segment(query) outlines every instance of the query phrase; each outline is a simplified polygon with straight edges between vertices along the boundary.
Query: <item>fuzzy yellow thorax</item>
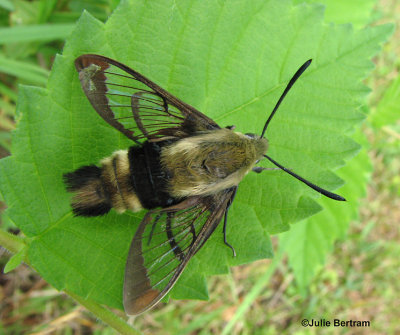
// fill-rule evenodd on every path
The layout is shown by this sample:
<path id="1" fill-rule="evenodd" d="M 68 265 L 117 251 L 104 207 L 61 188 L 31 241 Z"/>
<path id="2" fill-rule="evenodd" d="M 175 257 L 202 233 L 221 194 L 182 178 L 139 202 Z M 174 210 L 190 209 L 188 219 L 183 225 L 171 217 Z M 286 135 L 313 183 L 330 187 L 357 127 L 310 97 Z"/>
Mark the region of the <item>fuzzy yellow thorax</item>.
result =
<path id="1" fill-rule="evenodd" d="M 196 136 L 189 137 L 178 141 L 162 149 L 161 157 L 161 164 L 170 176 L 168 191 L 175 197 L 184 197 L 196 195 L 209 195 L 237 185 L 241 180 L 251 169 L 267 150 L 268 144 L 266 139 L 257 137 L 253 138 L 227 129 L 220 129 L 218 130 L 204 132 Z"/>

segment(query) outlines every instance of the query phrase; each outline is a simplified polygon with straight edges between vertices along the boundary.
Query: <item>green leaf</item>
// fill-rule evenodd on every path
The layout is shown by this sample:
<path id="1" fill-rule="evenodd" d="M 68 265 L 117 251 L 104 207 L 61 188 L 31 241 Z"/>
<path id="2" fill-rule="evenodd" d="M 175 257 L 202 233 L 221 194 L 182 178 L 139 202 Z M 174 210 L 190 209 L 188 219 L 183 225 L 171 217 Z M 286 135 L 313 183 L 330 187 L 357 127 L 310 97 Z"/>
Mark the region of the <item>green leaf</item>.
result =
<path id="1" fill-rule="evenodd" d="M 70 195 L 65 192 L 61 175 L 85 164 L 93 164 L 117 150 L 132 145 L 130 141 L 105 123 L 93 110 L 82 92 L 73 62 L 76 57 L 84 53 L 97 53 L 116 59 L 137 70 L 177 96 L 214 119 L 222 126 L 235 124 L 238 131 L 260 133 L 266 119 L 292 75 L 308 59 L 313 58 L 313 63 L 291 91 L 268 129 L 269 153 L 277 161 L 322 187 L 334 190 L 344 182 L 332 172 L 358 151 L 360 146 L 346 135 L 364 118 L 357 108 L 367 91 L 361 81 L 372 67 L 370 56 L 379 49 L 379 44 L 391 28 L 386 26 L 355 32 L 348 26 L 324 25 L 322 7 L 317 5 L 293 7 L 291 1 L 240 0 L 234 1 L 138 1 L 123 1 L 104 25 L 85 12 L 66 44 L 63 55 L 56 58 L 46 89 L 21 86 L 18 103 L 18 127 L 13 136 L 13 156 L 0 161 L 0 189 L 9 208 L 7 213 L 31 241 L 28 253 L 30 264 L 54 286 L 114 307 L 121 308 L 123 275 L 126 257 L 133 234 L 144 213 L 116 215 L 115 211 L 104 217 L 92 219 L 73 218 L 69 204 Z M 322 208 L 313 199 L 319 195 L 282 171 L 267 171 L 259 175 L 249 174 L 242 182 L 228 218 L 228 241 L 234 245 L 238 256 L 233 259 L 231 250 L 223 244 L 221 225 L 189 265 L 171 293 L 172 297 L 205 299 L 207 295 L 204 277 L 213 274 L 227 273 L 230 266 L 272 256 L 269 234 L 287 230 L 291 224 L 318 212 Z"/>
<path id="2" fill-rule="evenodd" d="M 325 258 L 331 251 L 336 240 L 344 237 L 348 229 L 350 221 L 358 218 L 358 207 L 360 203 L 359 199 L 364 197 L 372 169 L 372 164 L 365 150 L 364 150 L 345 167 L 337 171 L 339 176 L 348 182 L 345 187 L 341 188 L 339 193 L 343 195 L 348 201 L 344 206 L 324 198 L 318 201 L 326 210 L 301 223 L 294 225 L 290 231 L 286 232 L 280 236 L 280 248 L 287 253 L 289 260 L 289 266 L 293 269 L 297 285 L 304 295 L 316 272 L 325 262 Z M 358 0 L 348 1 L 338 1 L 334 3 L 326 0 L 327 10 L 327 21 L 331 19 L 340 24 L 346 18 L 353 22 L 358 22 L 360 27 L 367 23 L 367 8 L 372 5 L 368 1 L 358 4 Z M 365 16 L 363 22 L 355 20 L 363 11 L 352 10 L 350 6 L 359 5 L 363 6 Z M 366 137 L 359 132 L 351 137 L 367 146 Z M 382 32 L 382 43 L 392 34 L 392 28 L 387 25 L 387 30 Z M 374 55 L 375 51 L 371 51 L 370 57 Z"/>
<path id="3" fill-rule="evenodd" d="M 333 22 L 337 24 L 352 23 L 354 27 L 361 28 L 365 26 L 370 20 L 372 11 L 377 1 L 375 0 L 306 0 L 307 3 L 317 3 L 326 5 L 325 20 L 327 22 Z M 304 0 L 294 0 L 295 3 L 299 3 L 304 2 Z"/>
<path id="4" fill-rule="evenodd" d="M 340 189 L 339 193 L 344 196 L 347 200 L 346 204 L 330 201 L 326 198 L 322 198 L 318 201 L 326 210 L 300 223 L 293 225 L 291 230 L 279 236 L 280 243 L 279 247 L 287 253 L 289 260 L 289 266 L 293 269 L 298 287 L 303 294 L 307 293 L 307 289 L 315 273 L 325 262 L 326 255 L 330 253 L 334 243 L 338 238 L 342 238 L 346 235 L 350 221 L 358 218 L 358 208 L 361 200 L 366 194 L 366 189 L 372 170 L 372 166 L 366 150 L 364 149 L 344 167 L 337 171 L 338 175 L 347 181 L 346 185 Z M 356 137 L 358 141 L 366 143 L 365 135 L 359 132 Z"/>
<path id="5" fill-rule="evenodd" d="M 371 115 L 370 120 L 375 127 L 380 127 L 396 123 L 400 117 L 400 76 L 398 76 L 391 84 L 384 94 L 377 107 L 373 114 Z"/>
<path id="6" fill-rule="evenodd" d="M 13 270 L 19 266 L 23 261 L 26 255 L 27 249 L 25 246 L 23 249 L 22 249 L 17 253 L 12 256 L 7 263 L 4 269 L 4 273 L 7 273 Z"/>
<path id="7" fill-rule="evenodd" d="M 358 217 L 359 198 L 364 197 L 372 168 L 371 162 L 365 150 L 364 150 L 346 166 L 338 171 L 339 176 L 347 181 L 346 186 L 340 189 L 340 193 L 348 200 L 346 206 L 324 199 L 318 201 L 326 210 L 299 224 L 294 225 L 290 231 L 286 232 L 280 236 L 280 249 L 287 253 L 289 260 L 289 266 L 293 269 L 297 284 L 301 292 L 305 294 L 316 272 L 325 262 L 325 257 L 331 252 L 334 242 L 339 238 L 343 238 L 347 231 L 350 221 Z M 361 1 L 357 0 L 347 1 L 334 1 L 326 0 L 326 21 L 333 21 L 340 23 L 348 21 L 358 26 L 364 26 L 370 18 L 370 13 L 375 1 Z M 354 138 L 360 142 L 367 143 L 362 133 L 357 133 Z M 386 37 L 392 32 L 388 31 Z"/>

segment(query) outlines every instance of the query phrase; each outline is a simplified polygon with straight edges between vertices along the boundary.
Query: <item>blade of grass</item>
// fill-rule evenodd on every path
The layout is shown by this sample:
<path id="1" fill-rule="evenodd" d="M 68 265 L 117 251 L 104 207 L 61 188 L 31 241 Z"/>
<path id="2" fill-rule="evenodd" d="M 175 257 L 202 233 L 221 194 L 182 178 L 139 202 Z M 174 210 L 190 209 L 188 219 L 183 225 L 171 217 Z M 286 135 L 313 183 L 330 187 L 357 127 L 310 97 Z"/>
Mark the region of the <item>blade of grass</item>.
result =
<path id="1" fill-rule="evenodd" d="M 0 7 L 4 8 L 6 10 L 10 11 L 14 11 L 15 9 L 14 5 L 13 4 L 10 0 L 0 0 Z"/>
<path id="2" fill-rule="evenodd" d="M 242 319 L 251 306 L 253 302 L 257 299 L 264 288 L 269 284 L 270 280 L 276 269 L 281 262 L 283 256 L 283 252 L 279 252 L 274 256 L 273 260 L 269 265 L 267 270 L 263 276 L 259 279 L 251 290 L 246 296 L 243 301 L 239 306 L 234 315 L 228 323 L 223 330 L 221 334 L 222 335 L 230 334 L 235 324 L 238 320 Z"/>
<path id="3" fill-rule="evenodd" d="M 187 326 L 177 333 L 179 335 L 183 335 L 192 334 L 197 330 L 205 328 L 208 324 L 214 320 L 220 319 L 221 314 L 224 310 L 224 308 L 219 308 L 209 313 L 200 315 L 196 318 Z"/>
<path id="4" fill-rule="evenodd" d="M 3 114 L 1 110 L 0 113 L 0 128 L 7 131 L 15 129 L 15 125 L 10 119 L 10 118 Z M 9 115 L 10 115 L 9 111 L 6 109 L 12 108 L 12 106 L 8 104 L 1 100 L 0 101 L 0 109 L 2 109 Z"/>
<path id="5" fill-rule="evenodd" d="M 0 132 L 0 147 L 2 147 L 9 152 L 11 152 L 11 148 L 10 139 L 6 138 L 12 136 L 6 136 L 9 135 L 9 132 Z"/>
<path id="6" fill-rule="evenodd" d="M 0 127 L 3 128 L 10 129 L 14 129 L 15 127 L 12 123 L 10 119 L 10 115 L 11 117 L 15 115 L 15 106 L 14 104 L 9 102 L 7 98 L 3 97 L 0 100 Z M 6 127 L 4 127 L 4 122 L 6 125 Z"/>
<path id="7" fill-rule="evenodd" d="M 74 22 L 78 20 L 80 18 L 81 14 L 80 12 L 69 12 L 57 11 L 53 13 L 49 19 L 49 22 L 60 22 L 58 23 L 65 22 Z"/>
<path id="8" fill-rule="evenodd" d="M 17 101 L 17 93 L 13 90 L 7 86 L 3 83 L 0 83 L 0 94 L 5 95 L 3 96 L 8 96 L 10 100 L 15 101 Z"/>
<path id="9" fill-rule="evenodd" d="M 55 8 L 57 4 L 57 0 L 40 0 L 39 7 L 38 23 L 44 23 L 48 21 L 48 19 L 51 15 Z"/>
<path id="10" fill-rule="evenodd" d="M 63 40 L 69 36 L 76 24 L 64 23 L 55 23 L 53 24 L 48 24 L 20 26 L 12 27 L 0 28 L 0 45 L 8 43 L 25 42 L 42 41 Z"/>
<path id="11" fill-rule="evenodd" d="M 0 54 L 0 72 L 2 72 L 10 75 L 15 76 L 21 79 L 25 79 L 31 83 L 39 85 L 45 85 L 47 81 L 47 78 L 49 74 L 49 71 L 38 66 L 26 62 L 20 61 L 15 60 L 7 58 Z"/>

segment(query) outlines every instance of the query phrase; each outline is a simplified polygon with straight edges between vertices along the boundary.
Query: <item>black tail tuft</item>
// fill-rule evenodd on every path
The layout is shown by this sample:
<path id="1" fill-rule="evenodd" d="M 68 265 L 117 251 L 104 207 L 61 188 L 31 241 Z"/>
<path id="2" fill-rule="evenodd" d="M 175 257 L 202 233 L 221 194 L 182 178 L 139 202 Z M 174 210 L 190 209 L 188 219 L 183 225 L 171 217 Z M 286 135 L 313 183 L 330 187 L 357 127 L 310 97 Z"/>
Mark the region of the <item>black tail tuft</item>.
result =
<path id="1" fill-rule="evenodd" d="M 98 216 L 103 215 L 109 212 L 111 208 L 111 202 L 105 191 L 101 177 L 102 173 L 102 169 L 94 165 L 84 166 L 74 171 L 63 175 L 64 182 L 66 185 L 67 191 L 75 193 L 75 195 L 72 199 L 71 204 L 74 214 L 78 216 Z"/>
<path id="2" fill-rule="evenodd" d="M 84 166 L 78 169 L 73 172 L 67 173 L 63 175 L 64 183 L 66 184 L 68 192 L 73 192 L 77 191 L 84 185 L 91 181 L 100 179 L 101 175 L 101 169 L 95 165 L 91 165 L 89 166 Z"/>

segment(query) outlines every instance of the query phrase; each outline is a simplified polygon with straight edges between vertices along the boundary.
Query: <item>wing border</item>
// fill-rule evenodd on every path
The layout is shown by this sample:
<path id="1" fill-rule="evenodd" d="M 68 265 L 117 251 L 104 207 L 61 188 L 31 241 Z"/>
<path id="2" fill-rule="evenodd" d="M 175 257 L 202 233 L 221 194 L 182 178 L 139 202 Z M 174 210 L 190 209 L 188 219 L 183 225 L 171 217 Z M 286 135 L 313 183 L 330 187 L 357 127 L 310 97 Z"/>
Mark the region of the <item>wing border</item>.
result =
<path id="1" fill-rule="evenodd" d="M 124 288 L 123 299 L 125 312 L 129 315 L 135 315 L 143 313 L 153 307 L 170 291 L 177 281 L 190 260 L 202 247 L 220 223 L 226 211 L 229 202 L 235 194 L 237 187 L 232 187 L 215 195 L 206 197 L 190 197 L 175 205 L 164 209 L 149 211 L 141 222 L 133 238 L 128 255 L 126 265 L 124 281 Z M 174 213 L 199 204 L 199 209 L 207 208 L 209 215 L 189 249 L 181 262 L 177 267 L 174 274 L 165 287 L 161 290 L 156 290 L 151 287 L 150 280 L 147 276 L 147 270 L 144 266 L 144 258 L 140 256 L 142 243 L 141 237 L 147 224 L 153 224 L 150 220 L 152 215 L 162 212 L 169 213 Z M 133 295 L 132 287 L 134 287 L 132 277 L 133 269 L 135 269 L 135 274 L 140 273 L 138 277 L 139 283 L 146 283 L 143 286 L 144 294 L 134 299 L 129 298 Z M 140 241 L 140 243 L 135 243 L 135 241 Z M 141 265 L 142 269 L 138 270 Z"/>

